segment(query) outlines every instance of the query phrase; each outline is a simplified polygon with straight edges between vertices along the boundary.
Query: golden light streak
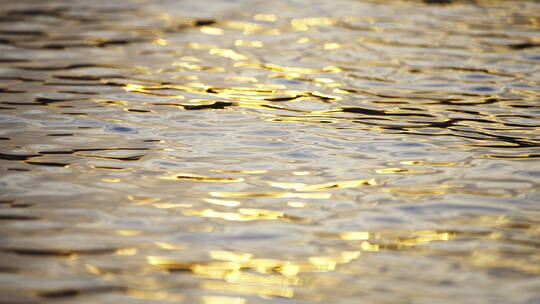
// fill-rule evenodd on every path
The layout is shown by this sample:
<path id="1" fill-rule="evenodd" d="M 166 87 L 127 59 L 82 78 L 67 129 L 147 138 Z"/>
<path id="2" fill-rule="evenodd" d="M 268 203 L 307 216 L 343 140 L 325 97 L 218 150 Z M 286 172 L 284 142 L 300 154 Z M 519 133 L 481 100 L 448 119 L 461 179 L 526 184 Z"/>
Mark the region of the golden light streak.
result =
<path id="1" fill-rule="evenodd" d="M 214 27 L 206 26 L 204 26 L 200 28 L 200 31 L 203 33 L 211 35 L 223 35 L 224 32 L 223 29 Z"/>
<path id="2" fill-rule="evenodd" d="M 227 58 L 238 61 L 243 60 L 247 60 L 247 57 L 234 51 L 234 50 L 218 48 L 214 48 L 209 51 L 209 54 L 221 56 Z"/>
<path id="3" fill-rule="evenodd" d="M 244 304 L 246 303 L 246 299 L 238 297 L 215 296 L 202 296 L 203 304 Z"/>
<path id="4" fill-rule="evenodd" d="M 361 231 L 353 231 L 355 232 L 350 232 L 342 233 L 340 236 L 341 239 L 348 240 L 367 240 L 370 238 L 370 234 L 369 232 Z"/>
<path id="5" fill-rule="evenodd" d="M 223 183 L 236 182 L 240 182 L 244 181 L 244 179 L 240 177 L 241 178 L 231 177 L 214 177 L 194 174 L 188 173 L 176 173 L 176 174 L 164 176 L 160 176 L 159 178 L 161 179 L 174 180 L 186 180 L 190 181 L 211 182 Z"/>
<path id="6" fill-rule="evenodd" d="M 331 193 L 301 193 L 279 192 L 209 192 L 210 195 L 216 197 L 242 198 L 243 197 L 277 197 L 298 198 L 324 199 L 329 199 L 332 195 Z"/>
<path id="7" fill-rule="evenodd" d="M 217 205 L 233 207 L 239 206 L 241 203 L 241 202 L 233 200 L 229 200 L 213 199 L 206 198 L 204 201 L 212 204 Z"/>
<path id="8" fill-rule="evenodd" d="M 255 14 L 253 18 L 255 19 L 253 20 L 264 21 L 273 22 L 277 20 L 277 16 L 273 14 Z"/>

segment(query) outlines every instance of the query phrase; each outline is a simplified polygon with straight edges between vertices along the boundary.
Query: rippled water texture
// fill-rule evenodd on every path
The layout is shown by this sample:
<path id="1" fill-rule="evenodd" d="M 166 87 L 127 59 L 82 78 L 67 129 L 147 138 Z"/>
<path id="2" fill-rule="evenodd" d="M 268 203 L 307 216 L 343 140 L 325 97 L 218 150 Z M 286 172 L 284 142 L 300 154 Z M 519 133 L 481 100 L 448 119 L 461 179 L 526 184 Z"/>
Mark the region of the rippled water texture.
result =
<path id="1" fill-rule="evenodd" d="M 472 1 L 238 0 L 6 1 L 0 7 L 0 303 L 113 303 L 290 304 L 409 303 L 540 303 L 540 1 Z"/>

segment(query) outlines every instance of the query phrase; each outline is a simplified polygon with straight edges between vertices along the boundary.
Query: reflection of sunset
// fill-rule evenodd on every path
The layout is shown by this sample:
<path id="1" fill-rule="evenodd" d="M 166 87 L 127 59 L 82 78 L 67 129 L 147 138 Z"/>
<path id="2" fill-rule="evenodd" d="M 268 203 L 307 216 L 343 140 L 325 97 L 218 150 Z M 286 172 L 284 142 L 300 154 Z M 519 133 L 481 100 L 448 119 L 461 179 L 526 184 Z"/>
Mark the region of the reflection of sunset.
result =
<path id="1" fill-rule="evenodd" d="M 234 0 L 191 1 L 147 0 L 41 0 L 4 1 L 0 7 L 0 231 L 0 303 L 260 304 L 437 303 L 537 303 L 540 268 L 540 148 L 540 93 L 540 2 L 491 0 Z"/>

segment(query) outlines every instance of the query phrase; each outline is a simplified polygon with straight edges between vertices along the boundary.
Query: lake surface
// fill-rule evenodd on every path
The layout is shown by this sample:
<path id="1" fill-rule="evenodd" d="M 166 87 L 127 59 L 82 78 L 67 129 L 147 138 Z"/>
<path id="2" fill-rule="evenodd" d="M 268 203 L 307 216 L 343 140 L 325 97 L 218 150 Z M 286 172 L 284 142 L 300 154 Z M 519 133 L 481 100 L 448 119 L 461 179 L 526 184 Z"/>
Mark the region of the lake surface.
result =
<path id="1" fill-rule="evenodd" d="M 32 1 L 0 1 L 0 303 L 199 303 L 203 304 L 496 303 L 540 304 L 540 1 L 479 1 L 232 0 Z"/>

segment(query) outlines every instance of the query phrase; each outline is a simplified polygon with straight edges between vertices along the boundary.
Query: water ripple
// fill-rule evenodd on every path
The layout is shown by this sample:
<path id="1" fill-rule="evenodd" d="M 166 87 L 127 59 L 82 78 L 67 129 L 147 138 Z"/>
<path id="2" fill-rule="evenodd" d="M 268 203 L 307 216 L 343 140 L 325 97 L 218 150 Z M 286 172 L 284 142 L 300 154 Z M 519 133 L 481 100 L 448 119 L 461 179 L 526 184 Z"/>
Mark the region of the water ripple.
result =
<path id="1" fill-rule="evenodd" d="M 455 303 L 537 303 L 540 268 L 540 193 L 540 110 L 539 3 L 535 1 L 457 0 L 433 1 L 370 0 L 214 1 L 130 0 L 89 2 L 57 0 L 40 2 L 26 0 L 4 4 L 0 9 L 0 222 L 0 274 L 2 303 L 49 303 L 68 300 L 80 303 L 201 303 L 205 304 L 284 303 Z"/>

